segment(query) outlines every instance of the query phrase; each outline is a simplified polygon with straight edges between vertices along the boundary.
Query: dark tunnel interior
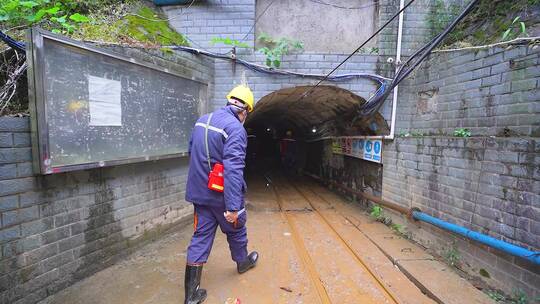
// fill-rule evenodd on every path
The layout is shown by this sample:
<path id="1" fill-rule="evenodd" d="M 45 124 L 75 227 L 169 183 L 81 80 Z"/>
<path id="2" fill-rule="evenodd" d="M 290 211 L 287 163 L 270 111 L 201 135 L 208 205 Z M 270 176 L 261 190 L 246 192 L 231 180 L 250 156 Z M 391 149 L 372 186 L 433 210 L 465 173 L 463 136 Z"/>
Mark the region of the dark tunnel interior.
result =
<path id="1" fill-rule="evenodd" d="M 367 100 L 345 89 L 330 85 L 314 87 L 310 86 L 301 86 L 288 88 L 276 91 L 263 97 L 257 102 L 253 112 L 248 116 L 245 126 L 248 133 L 247 171 L 258 170 L 267 172 L 278 168 L 293 173 L 300 173 L 305 170 L 316 172 L 322 161 L 325 146 L 329 143 L 329 139 L 340 136 L 357 136 L 380 135 L 388 134 L 388 125 L 382 115 L 378 114 L 372 117 L 363 119 L 358 116 L 358 110 Z"/>

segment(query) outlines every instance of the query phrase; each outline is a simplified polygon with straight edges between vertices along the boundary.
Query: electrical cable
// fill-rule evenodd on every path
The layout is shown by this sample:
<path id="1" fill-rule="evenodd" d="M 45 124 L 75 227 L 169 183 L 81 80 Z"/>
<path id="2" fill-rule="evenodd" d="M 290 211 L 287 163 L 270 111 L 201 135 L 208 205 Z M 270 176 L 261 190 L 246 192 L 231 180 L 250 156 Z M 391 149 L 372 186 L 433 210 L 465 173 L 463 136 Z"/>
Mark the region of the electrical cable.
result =
<path id="1" fill-rule="evenodd" d="M 368 73 L 354 73 L 332 76 L 332 74 L 387 26 L 398 16 L 416 0 L 412 0 L 400 10 L 373 34 L 326 75 L 300 73 L 296 72 L 270 68 L 249 62 L 245 60 L 237 58 L 233 58 L 227 54 L 218 54 L 203 50 L 188 47 L 178 46 L 171 46 L 171 48 L 196 54 L 200 54 L 217 59 L 230 60 L 242 65 L 253 71 L 262 73 L 306 77 L 320 79 L 317 83 L 302 94 L 296 101 L 300 101 L 323 82 L 327 80 L 334 81 L 340 81 L 358 77 L 365 78 L 378 82 L 379 86 L 373 96 L 365 103 L 360 107 L 359 114 L 364 117 L 373 115 L 377 111 L 378 111 L 394 87 L 406 78 L 416 67 L 422 63 L 425 59 L 443 40 L 453 29 L 475 6 L 478 0 L 471 0 L 465 9 L 447 26 L 445 30 L 436 36 L 424 46 L 413 53 L 404 64 L 399 67 L 393 79 L 391 79 L 377 75 Z M 0 39 L 7 43 L 11 47 L 19 51 L 24 51 L 25 47 L 24 43 L 17 41 L 1 31 L 0 32 Z M 257 21 L 275 1 L 273 0 L 267 7 L 254 23 L 258 22 Z M 295 93 L 291 92 L 286 98 Z"/>
<path id="2" fill-rule="evenodd" d="M 16 51 L 25 52 L 25 45 L 23 42 L 19 42 L 14 39 L 0 30 L 0 40 L 4 41 L 7 45 L 16 50 Z"/>
<path id="3" fill-rule="evenodd" d="M 325 78 L 330 81 L 343 81 L 355 78 L 367 78 L 380 84 L 391 80 L 392 79 L 371 73 L 352 73 L 330 76 L 323 74 L 302 73 L 278 69 L 270 68 L 269 67 L 257 64 L 238 58 L 233 58 L 227 54 L 219 54 L 203 50 L 182 46 L 167 46 L 169 48 L 190 53 L 197 55 L 202 55 L 213 58 L 223 60 L 233 61 L 253 71 L 266 74 L 290 76 L 296 76 L 308 78 L 321 79 Z"/>
<path id="4" fill-rule="evenodd" d="M 270 7 L 276 0 L 272 0 L 272 1 L 263 11 L 255 20 L 254 23 L 249 30 L 241 40 L 240 42 L 244 42 L 247 38 L 248 36 L 255 27 L 260 18 L 263 16 Z"/>
<path id="5" fill-rule="evenodd" d="M 292 104 L 295 104 L 300 101 L 307 96 L 324 81 L 331 79 L 331 74 L 332 74 L 356 53 L 366 45 L 370 41 L 376 36 L 385 28 L 406 9 L 413 3 L 416 1 L 412 0 L 408 3 L 388 20 L 359 46 L 333 69 L 323 77 L 313 86 L 312 86 L 303 93 L 295 101 L 288 104 L 286 111 L 289 109 Z M 368 106 L 372 100 L 380 100 L 380 97 L 384 95 L 387 90 L 387 85 L 392 82 L 386 78 L 382 79 L 382 76 L 379 76 L 379 86 L 377 90 L 373 96 L 365 103 L 360 107 Z M 294 90 L 282 99 L 286 99 L 290 97 L 295 91 Z M 284 116 L 282 120 L 286 117 Z"/>
<path id="6" fill-rule="evenodd" d="M 389 84 L 385 92 L 379 95 L 376 94 L 361 107 L 359 111 L 360 116 L 367 117 L 371 116 L 378 111 L 392 90 L 402 81 L 418 66 L 422 63 L 425 59 L 444 39 L 454 28 L 474 7 L 477 4 L 478 0 L 471 0 L 465 9 L 446 27 L 444 31 L 435 36 L 432 40 L 416 51 L 408 58 L 406 62 L 399 67 L 393 79 Z"/>
<path id="7" fill-rule="evenodd" d="M 205 50 L 182 46 L 167 46 L 170 48 L 198 55 L 202 55 L 213 58 L 232 61 L 242 65 L 247 68 L 253 71 L 268 74 L 290 76 L 296 76 L 308 78 L 321 79 L 325 77 L 331 81 L 343 81 L 354 78 L 366 78 L 380 83 L 384 81 L 388 81 L 391 79 L 370 73 L 351 73 L 333 76 L 329 78 L 324 75 L 318 74 L 302 73 L 284 70 L 270 68 L 265 66 L 256 64 L 239 58 L 234 59 L 228 54 L 213 53 Z M 1 31 L 0 32 L 0 39 L 7 43 L 11 47 L 16 50 L 23 52 L 25 51 L 25 46 L 23 42 L 18 42 L 14 39 Z"/>
<path id="8" fill-rule="evenodd" d="M 333 69 L 314 86 L 310 87 L 305 93 L 303 93 L 297 101 L 307 96 L 311 91 L 317 87 L 324 81 L 334 72 L 340 67 L 354 55 L 370 41 L 376 36 L 397 17 L 406 9 L 416 0 L 412 0 L 388 20 L 374 33 L 359 46 Z"/>
<path id="9" fill-rule="evenodd" d="M 330 3 L 327 3 L 321 0 L 308 0 L 311 1 L 311 2 L 319 4 L 333 7 L 341 9 L 355 10 L 360 9 L 366 8 L 374 6 L 378 4 L 378 2 L 377 0 L 373 1 L 375 3 L 360 6 L 354 7 L 350 7 L 342 6 Z"/>

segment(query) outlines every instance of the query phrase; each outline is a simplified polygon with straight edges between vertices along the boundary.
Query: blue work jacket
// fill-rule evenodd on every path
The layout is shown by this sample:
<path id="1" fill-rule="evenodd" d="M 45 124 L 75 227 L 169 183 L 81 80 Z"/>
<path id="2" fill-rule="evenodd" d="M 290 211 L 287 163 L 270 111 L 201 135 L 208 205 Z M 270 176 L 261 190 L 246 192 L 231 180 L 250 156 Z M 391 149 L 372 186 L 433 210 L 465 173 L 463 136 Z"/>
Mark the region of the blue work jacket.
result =
<path id="1" fill-rule="evenodd" d="M 224 192 L 219 192 L 208 189 L 208 178 L 210 170 L 208 166 L 205 144 L 205 130 L 209 114 L 204 115 L 198 119 L 192 132 L 189 147 L 190 159 L 186 190 L 186 200 L 194 204 L 212 206 L 224 206 L 226 210 L 233 211 L 241 210 L 244 206 L 244 194 L 247 188 L 243 177 L 247 144 L 247 134 L 232 106 L 226 106 L 213 112 L 208 133 L 208 145 L 212 168 L 218 162 L 224 165 Z"/>

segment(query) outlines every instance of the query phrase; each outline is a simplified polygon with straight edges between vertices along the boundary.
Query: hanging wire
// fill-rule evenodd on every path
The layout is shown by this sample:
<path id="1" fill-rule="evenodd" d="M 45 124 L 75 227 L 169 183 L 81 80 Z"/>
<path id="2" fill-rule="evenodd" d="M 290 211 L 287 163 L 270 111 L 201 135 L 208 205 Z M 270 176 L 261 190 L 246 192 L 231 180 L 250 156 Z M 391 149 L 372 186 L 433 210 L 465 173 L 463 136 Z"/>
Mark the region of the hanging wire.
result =
<path id="1" fill-rule="evenodd" d="M 330 3 L 325 2 L 321 0 L 308 0 L 311 1 L 311 2 L 323 5 L 329 6 L 340 9 L 355 10 L 357 10 L 375 6 L 378 5 L 378 1 L 376 0 L 372 2 L 374 3 L 358 6 L 352 7 L 342 6 Z"/>
<path id="2" fill-rule="evenodd" d="M 471 0 L 464 10 L 446 27 L 444 31 L 435 36 L 432 40 L 412 54 L 405 63 L 400 66 L 393 79 L 383 93 L 379 95 L 375 95 L 371 98 L 360 108 L 359 112 L 360 116 L 367 117 L 374 115 L 380 108 L 393 89 L 402 81 L 417 67 L 422 63 L 425 59 L 444 39 L 465 16 L 470 13 L 479 0 Z"/>
<path id="3" fill-rule="evenodd" d="M 270 7 L 276 0 L 272 0 L 271 2 L 263 11 L 255 20 L 254 23 L 249 30 L 241 40 L 240 42 L 244 42 L 252 31 L 253 31 L 257 23 L 260 19 L 267 11 Z"/>

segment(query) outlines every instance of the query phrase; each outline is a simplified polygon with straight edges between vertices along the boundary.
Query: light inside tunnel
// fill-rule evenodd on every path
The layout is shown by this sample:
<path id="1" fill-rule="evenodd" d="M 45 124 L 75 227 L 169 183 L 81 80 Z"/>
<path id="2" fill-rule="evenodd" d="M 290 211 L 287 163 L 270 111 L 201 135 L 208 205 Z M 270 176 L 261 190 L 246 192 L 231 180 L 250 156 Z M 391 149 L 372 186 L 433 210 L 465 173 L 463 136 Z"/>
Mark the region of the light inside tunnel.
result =
<path id="1" fill-rule="evenodd" d="M 266 173 L 277 170 L 285 170 L 285 172 L 300 172 L 305 169 L 314 172 L 318 172 L 319 168 L 324 165 L 327 147 L 332 144 L 325 140 L 332 137 L 345 136 L 383 135 L 388 133 L 388 126 L 384 118 L 378 113 L 374 116 L 366 119 L 359 116 L 359 109 L 367 100 L 345 89 L 329 85 L 314 88 L 310 86 L 304 86 L 288 88 L 276 91 L 265 96 L 256 103 L 254 110 L 248 117 L 245 125 L 248 132 L 252 136 L 248 144 L 247 162 L 248 172 Z M 304 95 L 307 90 L 312 90 L 308 96 Z"/>

